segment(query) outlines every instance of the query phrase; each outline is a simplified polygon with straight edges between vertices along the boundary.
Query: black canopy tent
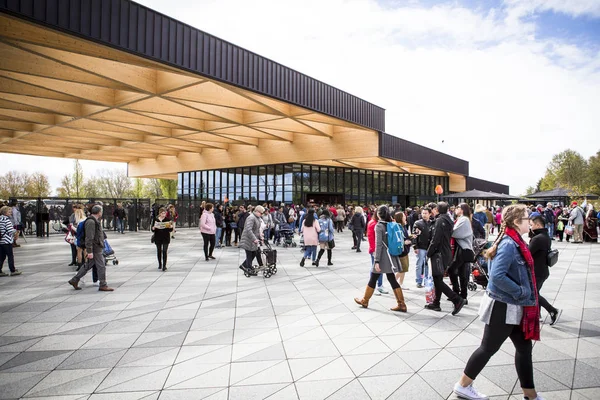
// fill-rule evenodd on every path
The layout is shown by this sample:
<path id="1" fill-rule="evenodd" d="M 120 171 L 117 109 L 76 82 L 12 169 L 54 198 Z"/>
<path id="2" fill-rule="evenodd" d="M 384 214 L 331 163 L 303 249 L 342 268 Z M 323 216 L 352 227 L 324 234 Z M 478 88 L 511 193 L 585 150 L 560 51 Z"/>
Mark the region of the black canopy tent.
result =
<path id="1" fill-rule="evenodd" d="M 540 201 L 558 201 L 563 204 L 567 204 L 570 198 L 586 198 L 590 200 L 595 200 L 599 198 L 599 196 L 595 194 L 578 194 L 577 192 L 567 189 L 559 187 L 555 189 L 547 191 L 541 191 L 532 194 L 524 196 L 526 200 L 531 202 Z"/>
<path id="2" fill-rule="evenodd" d="M 487 192 L 479 190 L 474 189 L 467 191 L 443 196 L 441 197 L 448 200 L 465 201 L 480 201 L 485 202 L 488 206 L 492 205 L 494 201 L 498 201 L 504 203 L 520 199 L 517 197 L 506 194 L 491 192 Z"/>
<path id="3" fill-rule="evenodd" d="M 492 192 L 486 192 L 474 189 L 468 191 L 447 195 L 441 197 L 448 199 L 485 200 L 518 200 L 519 198 L 515 196 L 510 196 L 510 195 Z"/>

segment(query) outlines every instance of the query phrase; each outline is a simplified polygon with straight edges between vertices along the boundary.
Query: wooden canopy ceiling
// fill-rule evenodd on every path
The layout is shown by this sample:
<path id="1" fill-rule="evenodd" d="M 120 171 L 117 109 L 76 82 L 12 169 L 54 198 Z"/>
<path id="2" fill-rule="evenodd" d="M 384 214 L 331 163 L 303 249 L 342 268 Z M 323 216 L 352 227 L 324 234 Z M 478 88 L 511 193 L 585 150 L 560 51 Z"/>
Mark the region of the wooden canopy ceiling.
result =
<path id="1" fill-rule="evenodd" d="M 0 16 L 0 152 L 119 162 L 128 162 L 131 176 L 173 177 L 180 171 L 283 162 L 300 162 L 422 174 L 443 175 L 447 173 L 378 157 L 377 132 L 357 125 L 217 81 L 5 15 Z"/>

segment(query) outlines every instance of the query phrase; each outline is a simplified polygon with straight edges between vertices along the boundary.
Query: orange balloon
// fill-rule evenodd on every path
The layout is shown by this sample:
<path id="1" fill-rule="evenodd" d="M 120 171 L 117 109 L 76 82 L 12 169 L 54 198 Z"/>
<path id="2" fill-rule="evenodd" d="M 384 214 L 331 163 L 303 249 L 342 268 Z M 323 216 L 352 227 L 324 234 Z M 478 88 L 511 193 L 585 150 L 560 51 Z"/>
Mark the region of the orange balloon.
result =
<path id="1" fill-rule="evenodd" d="M 437 185 L 435 188 L 435 192 L 437 195 L 441 195 L 443 193 L 443 189 L 441 185 Z"/>

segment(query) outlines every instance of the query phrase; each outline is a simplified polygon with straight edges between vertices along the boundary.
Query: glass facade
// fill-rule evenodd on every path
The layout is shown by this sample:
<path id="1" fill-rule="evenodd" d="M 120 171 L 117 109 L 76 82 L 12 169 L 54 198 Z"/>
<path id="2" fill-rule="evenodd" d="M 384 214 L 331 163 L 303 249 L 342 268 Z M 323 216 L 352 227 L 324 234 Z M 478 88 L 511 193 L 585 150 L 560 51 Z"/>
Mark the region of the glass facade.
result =
<path id="1" fill-rule="evenodd" d="M 179 173 L 178 197 L 182 200 L 205 200 L 213 202 L 222 202 L 226 199 L 237 204 L 247 202 L 255 203 L 280 202 L 299 204 L 309 201 L 362 204 L 399 203 L 405 206 L 420 204 L 437 199 L 433 189 L 439 184 L 447 190 L 450 178 L 446 177 L 345 168 L 300 164 L 277 164 Z"/>

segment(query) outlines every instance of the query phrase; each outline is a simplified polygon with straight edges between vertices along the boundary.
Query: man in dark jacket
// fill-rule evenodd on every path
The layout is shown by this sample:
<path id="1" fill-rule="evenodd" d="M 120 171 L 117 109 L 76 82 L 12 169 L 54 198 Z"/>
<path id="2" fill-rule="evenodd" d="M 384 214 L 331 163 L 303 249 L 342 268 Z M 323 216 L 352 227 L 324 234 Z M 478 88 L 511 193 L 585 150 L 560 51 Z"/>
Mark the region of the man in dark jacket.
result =
<path id="1" fill-rule="evenodd" d="M 432 222 L 430 221 L 431 209 L 428 207 L 423 207 L 421 214 L 422 218 L 415 222 L 411 232 L 416 235 L 414 242 L 414 249 L 417 257 L 416 268 L 416 280 L 417 288 L 422 288 L 423 278 L 428 276 L 428 269 L 427 252 L 431 239 L 431 230 Z"/>
<path id="2" fill-rule="evenodd" d="M 115 227 L 116 231 L 122 234 L 124 234 L 125 223 L 126 219 L 126 213 L 121 203 L 118 203 L 116 208 L 113 213 L 113 215 L 115 222 Z"/>
<path id="3" fill-rule="evenodd" d="M 239 208 L 237 225 L 240 233 L 240 238 L 242 234 L 246 220 L 249 215 L 244 206 L 240 206 Z"/>
<path id="4" fill-rule="evenodd" d="M 549 278 L 549 268 L 547 262 L 547 257 L 551 247 L 551 240 L 546 227 L 546 220 L 540 213 L 535 212 L 530 215 L 530 223 L 533 236 L 529 243 L 529 249 L 534 261 L 534 268 L 539 301 L 539 305 L 545 309 L 549 314 L 551 318 L 551 325 L 554 325 L 560 317 L 562 311 L 554 307 L 541 295 L 540 291 L 544 282 Z"/>
<path id="5" fill-rule="evenodd" d="M 76 291 L 81 289 L 78 285 L 81 278 L 86 275 L 88 271 L 96 267 L 99 280 L 99 291 L 103 291 L 110 292 L 115 290 L 107 286 L 105 260 L 103 254 L 105 236 L 100 221 L 103 210 L 100 205 L 94 205 L 91 209 L 91 216 L 86 219 L 84 223 L 85 237 L 85 247 L 87 254 L 87 259 L 85 265 L 81 267 L 77 273 L 68 283 L 73 286 Z"/>
<path id="6" fill-rule="evenodd" d="M 427 304 L 425 308 L 436 311 L 441 311 L 440 302 L 442 292 L 455 304 L 451 315 L 456 315 L 462 308 L 465 304 L 465 300 L 454 292 L 443 280 L 444 273 L 452 261 L 452 255 L 450 242 L 453 230 L 454 223 L 448 213 L 448 204 L 440 201 L 437 205 L 437 211 L 433 211 L 437 215 L 433 229 L 432 235 L 432 239 L 427 252 L 427 257 L 431 259 L 432 269 L 432 275 L 435 287 L 435 300 L 432 304 Z"/>

